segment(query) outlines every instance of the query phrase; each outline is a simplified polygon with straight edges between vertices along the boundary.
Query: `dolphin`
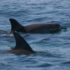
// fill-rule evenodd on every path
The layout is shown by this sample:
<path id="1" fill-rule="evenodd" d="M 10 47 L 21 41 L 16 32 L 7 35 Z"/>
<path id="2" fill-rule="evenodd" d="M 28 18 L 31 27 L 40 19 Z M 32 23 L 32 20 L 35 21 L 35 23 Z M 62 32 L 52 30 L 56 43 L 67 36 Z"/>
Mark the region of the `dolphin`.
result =
<path id="1" fill-rule="evenodd" d="M 63 30 L 63 28 L 60 24 L 51 22 L 52 23 L 46 24 L 41 23 L 43 24 L 31 24 L 26 26 L 22 26 L 16 19 L 10 18 L 9 20 L 11 24 L 11 32 L 17 31 L 17 32 L 30 33 L 56 33 L 61 31 L 62 28 Z"/>
<path id="2" fill-rule="evenodd" d="M 18 55 L 23 54 L 28 55 L 36 52 L 34 51 L 33 51 L 31 47 L 29 45 L 24 39 L 24 38 L 20 36 L 17 32 L 13 32 L 14 37 L 16 42 L 16 46 L 14 48 L 10 48 L 12 49 L 8 51 L 11 53 L 18 54 Z"/>

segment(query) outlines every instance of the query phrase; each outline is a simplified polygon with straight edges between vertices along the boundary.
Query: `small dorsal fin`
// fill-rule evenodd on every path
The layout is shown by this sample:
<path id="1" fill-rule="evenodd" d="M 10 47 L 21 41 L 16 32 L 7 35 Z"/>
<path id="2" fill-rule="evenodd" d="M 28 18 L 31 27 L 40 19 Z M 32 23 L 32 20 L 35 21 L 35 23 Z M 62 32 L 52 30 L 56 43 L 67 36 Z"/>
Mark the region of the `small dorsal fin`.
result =
<path id="1" fill-rule="evenodd" d="M 17 32 L 13 32 L 16 42 L 16 45 L 14 49 L 18 49 L 19 50 L 20 49 L 32 52 L 34 52 L 27 42 L 24 40 L 25 39 L 21 37 Z"/>
<path id="2" fill-rule="evenodd" d="M 11 32 L 17 31 L 20 32 L 26 32 L 25 27 L 20 24 L 19 23 L 18 21 L 12 18 L 9 19 L 9 20 L 11 24 Z"/>

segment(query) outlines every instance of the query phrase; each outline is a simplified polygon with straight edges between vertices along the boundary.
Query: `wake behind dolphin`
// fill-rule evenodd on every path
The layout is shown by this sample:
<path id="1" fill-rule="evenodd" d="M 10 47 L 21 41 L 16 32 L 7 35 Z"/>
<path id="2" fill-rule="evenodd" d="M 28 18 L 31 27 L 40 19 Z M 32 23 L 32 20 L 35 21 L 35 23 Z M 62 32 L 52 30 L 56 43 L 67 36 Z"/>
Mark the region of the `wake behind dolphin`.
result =
<path id="1" fill-rule="evenodd" d="M 60 24 L 56 23 L 51 24 L 53 23 L 52 22 L 49 24 L 33 24 L 25 26 L 22 26 L 21 23 L 20 25 L 18 21 L 12 18 L 9 19 L 9 20 L 11 24 L 11 32 L 17 31 L 17 32 L 30 33 L 55 33 L 60 32 L 63 28 Z"/>

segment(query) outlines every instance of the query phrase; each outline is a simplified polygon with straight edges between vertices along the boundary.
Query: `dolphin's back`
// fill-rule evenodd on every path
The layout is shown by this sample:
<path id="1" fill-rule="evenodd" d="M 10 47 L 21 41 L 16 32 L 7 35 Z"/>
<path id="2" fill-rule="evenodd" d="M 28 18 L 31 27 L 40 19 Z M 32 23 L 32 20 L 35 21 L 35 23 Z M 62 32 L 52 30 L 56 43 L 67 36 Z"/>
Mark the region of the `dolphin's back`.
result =
<path id="1" fill-rule="evenodd" d="M 29 45 L 18 33 L 15 32 L 13 33 L 16 41 L 16 44 L 15 49 L 22 49 L 30 51 L 33 51 L 31 47 Z"/>
<path id="2" fill-rule="evenodd" d="M 53 24 L 34 24 L 26 26 L 25 27 L 26 32 L 33 33 L 53 33 L 57 32 L 61 30 L 61 28 L 60 24 L 55 24 L 57 23 Z"/>
<path id="3" fill-rule="evenodd" d="M 15 48 L 12 48 L 9 52 L 16 54 L 30 54 L 35 53 L 29 45 L 24 39 L 25 38 L 23 38 L 16 32 L 13 33 L 16 43 L 16 44 Z"/>
<path id="4" fill-rule="evenodd" d="M 14 31 L 26 33 L 56 33 L 61 31 L 62 27 L 60 24 L 56 22 L 57 23 L 53 22 L 51 22 L 44 24 L 46 23 L 42 23 L 32 24 L 25 26 L 20 25 L 17 20 L 13 19 L 10 19 L 11 25 L 12 26 L 11 31 L 14 32 Z"/>

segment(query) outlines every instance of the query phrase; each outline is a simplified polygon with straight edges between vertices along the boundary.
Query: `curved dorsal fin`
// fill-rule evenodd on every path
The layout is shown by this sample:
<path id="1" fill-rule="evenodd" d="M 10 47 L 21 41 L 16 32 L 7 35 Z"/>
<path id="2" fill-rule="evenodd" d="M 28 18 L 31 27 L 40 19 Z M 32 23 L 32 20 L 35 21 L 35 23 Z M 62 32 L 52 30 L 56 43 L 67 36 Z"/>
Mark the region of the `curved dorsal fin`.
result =
<path id="1" fill-rule="evenodd" d="M 11 32 L 17 31 L 20 32 L 26 32 L 25 27 L 20 24 L 19 23 L 18 21 L 12 18 L 9 19 L 9 20 L 11 24 Z"/>
<path id="2" fill-rule="evenodd" d="M 17 50 L 21 49 L 27 51 L 34 52 L 27 42 L 24 40 L 25 39 L 21 37 L 17 32 L 13 32 L 16 42 L 16 45 L 14 49 L 19 49 Z"/>

